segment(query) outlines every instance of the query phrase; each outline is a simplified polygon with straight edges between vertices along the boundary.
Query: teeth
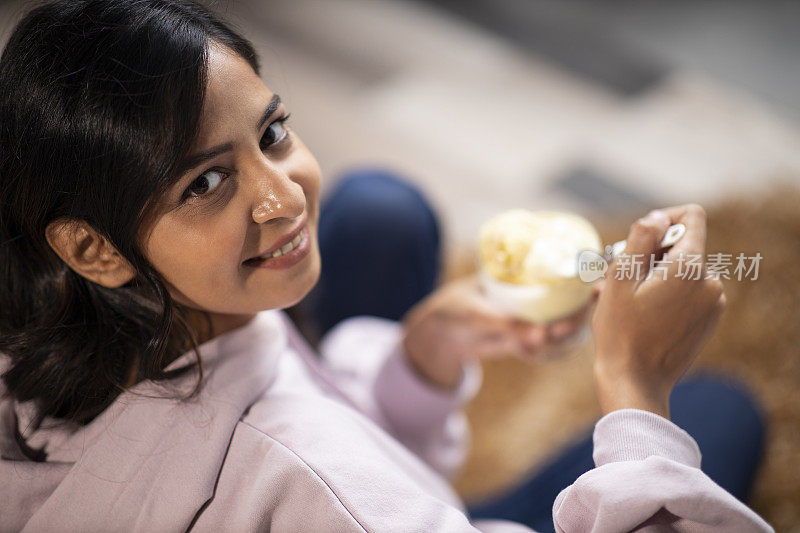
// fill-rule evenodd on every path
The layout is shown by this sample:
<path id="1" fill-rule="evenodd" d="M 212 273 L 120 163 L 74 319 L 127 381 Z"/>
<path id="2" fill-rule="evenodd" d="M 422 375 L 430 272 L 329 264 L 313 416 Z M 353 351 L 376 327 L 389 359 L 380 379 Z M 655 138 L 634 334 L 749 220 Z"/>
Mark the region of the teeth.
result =
<path id="1" fill-rule="evenodd" d="M 301 242 L 302 238 L 302 231 L 291 241 L 279 249 L 274 251 L 270 256 L 274 258 L 279 257 L 291 251 Z"/>

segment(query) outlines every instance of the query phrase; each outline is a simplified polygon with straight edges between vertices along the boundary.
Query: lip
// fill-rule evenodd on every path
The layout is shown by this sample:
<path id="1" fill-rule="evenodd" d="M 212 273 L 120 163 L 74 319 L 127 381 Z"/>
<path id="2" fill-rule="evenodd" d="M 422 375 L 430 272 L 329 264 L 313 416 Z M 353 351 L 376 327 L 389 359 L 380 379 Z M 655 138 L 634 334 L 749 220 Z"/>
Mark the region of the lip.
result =
<path id="1" fill-rule="evenodd" d="M 273 246 L 266 250 L 249 258 L 245 261 L 250 261 L 260 257 L 264 257 L 272 253 L 290 242 L 305 228 L 307 221 L 307 214 L 305 214 L 296 228 L 289 233 L 279 239 Z"/>
<path id="2" fill-rule="evenodd" d="M 309 232 L 304 225 L 300 228 L 301 241 L 293 250 L 286 254 L 276 257 L 271 257 L 264 259 L 258 259 L 248 260 L 243 263 L 244 266 L 263 269 L 283 269 L 291 267 L 299 263 L 308 255 L 311 249 L 311 240 Z M 296 231 L 293 235 L 297 235 Z"/>

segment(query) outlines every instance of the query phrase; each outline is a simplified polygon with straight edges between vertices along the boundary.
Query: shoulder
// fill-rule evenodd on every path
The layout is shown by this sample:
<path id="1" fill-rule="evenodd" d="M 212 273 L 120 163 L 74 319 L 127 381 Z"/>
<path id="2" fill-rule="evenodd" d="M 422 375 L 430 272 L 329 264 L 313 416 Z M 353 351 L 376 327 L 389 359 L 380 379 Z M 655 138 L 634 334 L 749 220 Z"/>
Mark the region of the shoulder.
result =
<path id="1" fill-rule="evenodd" d="M 237 431 L 252 433 L 250 438 L 260 440 L 264 446 L 281 449 L 281 453 L 292 456 L 293 460 L 312 470 L 334 490 L 358 490 L 358 485 L 336 480 L 341 474 L 352 482 L 364 469 L 364 464 L 384 470 L 396 470 L 396 459 L 410 455 L 402 445 L 359 412 L 331 398 L 321 395 L 293 394 L 289 393 L 267 397 L 255 403 L 239 424 Z"/>

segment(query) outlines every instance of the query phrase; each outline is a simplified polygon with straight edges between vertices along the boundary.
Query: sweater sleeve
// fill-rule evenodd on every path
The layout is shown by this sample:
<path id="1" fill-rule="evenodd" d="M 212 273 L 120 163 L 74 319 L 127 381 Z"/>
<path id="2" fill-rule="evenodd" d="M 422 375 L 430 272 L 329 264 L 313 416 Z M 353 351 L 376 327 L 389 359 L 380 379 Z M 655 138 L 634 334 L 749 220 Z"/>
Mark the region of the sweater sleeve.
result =
<path id="1" fill-rule="evenodd" d="M 402 345 L 403 330 L 399 322 L 372 316 L 359 316 L 346 319 L 333 328 L 322 340 L 319 350 L 335 384 L 366 414 L 427 463 L 446 477 L 452 478 L 464 462 L 469 447 L 470 437 L 469 427 L 462 406 L 474 396 L 480 387 L 482 376 L 480 364 L 475 361 L 467 362 L 461 382 L 454 391 L 444 391 L 429 383 L 417 374 L 406 358 Z"/>
<path id="2" fill-rule="evenodd" d="M 701 451 L 690 435 L 670 421 L 653 413 L 635 409 L 622 409 L 608 414 L 597 423 L 594 432 L 594 460 L 596 467 L 583 475 L 559 494 L 554 503 L 552 516 L 558 532 L 597 531 L 626 531 L 648 526 L 678 531 L 716 531 L 769 532 L 774 531 L 762 518 L 714 482 L 700 470 Z"/>

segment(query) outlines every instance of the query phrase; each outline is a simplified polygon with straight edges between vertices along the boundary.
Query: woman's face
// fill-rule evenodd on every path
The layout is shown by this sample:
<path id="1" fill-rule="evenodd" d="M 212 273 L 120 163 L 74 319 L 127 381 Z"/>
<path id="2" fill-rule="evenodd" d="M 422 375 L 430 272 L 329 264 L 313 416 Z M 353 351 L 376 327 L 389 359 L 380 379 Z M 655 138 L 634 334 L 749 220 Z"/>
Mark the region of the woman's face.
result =
<path id="1" fill-rule="evenodd" d="M 190 155 L 205 155 L 170 188 L 156 209 L 155 221 L 143 240 L 144 254 L 164 279 L 174 299 L 187 307 L 209 312 L 216 321 L 248 316 L 265 309 L 289 307 L 300 301 L 316 283 L 321 268 L 317 239 L 320 169 L 315 159 L 301 141 L 282 121 L 287 115 L 278 97 L 267 88 L 245 60 L 222 46 L 211 45 L 208 84 L 199 132 Z M 301 235 L 295 248 L 281 257 L 255 259 L 289 241 L 294 234 Z"/>

